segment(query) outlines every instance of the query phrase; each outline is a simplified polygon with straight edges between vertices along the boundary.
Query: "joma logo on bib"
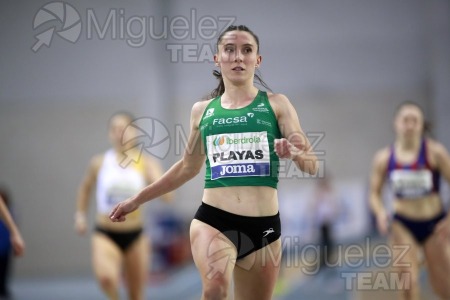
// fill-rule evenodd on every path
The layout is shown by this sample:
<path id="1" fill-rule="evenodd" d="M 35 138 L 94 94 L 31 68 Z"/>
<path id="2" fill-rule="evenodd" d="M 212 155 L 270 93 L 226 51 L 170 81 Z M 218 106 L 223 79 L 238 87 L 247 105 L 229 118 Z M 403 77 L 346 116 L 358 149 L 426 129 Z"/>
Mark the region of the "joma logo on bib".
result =
<path id="1" fill-rule="evenodd" d="M 224 176 L 228 174 L 253 174 L 255 173 L 255 169 L 253 165 L 230 165 L 226 166 L 221 166 L 221 168 L 220 175 Z"/>
<path id="2" fill-rule="evenodd" d="M 216 166 L 211 168 L 211 179 L 216 179 L 226 177 L 230 177 L 253 176 L 270 176 L 270 163 L 266 162 L 261 163 L 255 163 L 233 164 L 225 164 Z"/>

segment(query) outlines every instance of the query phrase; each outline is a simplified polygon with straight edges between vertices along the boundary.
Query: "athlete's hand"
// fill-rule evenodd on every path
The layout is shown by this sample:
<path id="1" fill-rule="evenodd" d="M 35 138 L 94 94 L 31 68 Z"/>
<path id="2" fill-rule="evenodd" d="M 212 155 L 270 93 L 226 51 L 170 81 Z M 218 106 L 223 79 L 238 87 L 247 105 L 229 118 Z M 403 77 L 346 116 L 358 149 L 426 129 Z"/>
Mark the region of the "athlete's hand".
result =
<path id="1" fill-rule="evenodd" d="M 388 214 L 385 212 L 381 212 L 383 213 L 378 213 L 378 215 L 376 215 L 377 228 L 379 232 L 382 236 L 386 236 L 388 234 L 389 228 L 389 221 Z"/>
<path id="2" fill-rule="evenodd" d="M 438 237 L 438 239 L 442 241 L 449 240 L 450 238 L 450 217 L 448 216 L 447 216 L 438 223 L 435 228 L 434 232 L 437 233 Z"/>
<path id="3" fill-rule="evenodd" d="M 110 219 L 114 222 L 122 222 L 126 220 L 126 215 L 136 210 L 139 206 L 139 205 L 135 203 L 132 198 L 130 198 L 126 200 L 117 204 L 110 214 Z"/>
<path id="4" fill-rule="evenodd" d="M 84 235 L 86 233 L 87 229 L 87 221 L 85 213 L 80 212 L 76 212 L 74 218 L 74 228 L 76 232 L 80 235 Z"/>
<path id="5" fill-rule="evenodd" d="M 296 146 L 289 142 L 286 138 L 281 138 L 283 139 L 275 139 L 274 142 L 274 149 L 276 153 L 280 158 L 284 158 L 293 159 L 299 154 L 300 154 L 301 149 L 300 151 Z"/>
<path id="6" fill-rule="evenodd" d="M 10 239 L 13 249 L 14 255 L 17 256 L 22 256 L 24 252 L 25 248 L 25 244 L 21 235 L 19 232 L 16 232 L 11 234 Z"/>
<path id="7" fill-rule="evenodd" d="M 85 218 L 84 220 L 80 219 L 76 219 L 74 224 L 75 230 L 79 235 L 83 235 L 85 234 L 87 230 L 87 226 Z"/>

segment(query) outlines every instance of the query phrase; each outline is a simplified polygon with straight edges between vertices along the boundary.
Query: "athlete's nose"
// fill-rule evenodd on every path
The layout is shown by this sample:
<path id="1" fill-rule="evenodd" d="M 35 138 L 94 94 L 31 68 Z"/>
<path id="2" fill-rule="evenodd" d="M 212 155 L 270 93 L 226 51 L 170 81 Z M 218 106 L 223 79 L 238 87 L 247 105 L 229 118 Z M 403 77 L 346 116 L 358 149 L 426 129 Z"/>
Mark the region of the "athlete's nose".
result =
<path id="1" fill-rule="evenodd" d="M 235 62 L 242 62 L 242 57 L 241 59 L 242 55 L 241 53 L 239 50 L 235 52 Z"/>

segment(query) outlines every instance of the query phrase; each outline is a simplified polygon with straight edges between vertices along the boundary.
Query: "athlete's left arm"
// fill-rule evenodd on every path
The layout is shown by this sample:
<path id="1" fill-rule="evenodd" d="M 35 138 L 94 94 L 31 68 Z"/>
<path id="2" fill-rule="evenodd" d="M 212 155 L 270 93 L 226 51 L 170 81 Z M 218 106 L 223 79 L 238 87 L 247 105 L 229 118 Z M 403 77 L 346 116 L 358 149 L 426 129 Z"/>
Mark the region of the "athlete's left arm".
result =
<path id="1" fill-rule="evenodd" d="M 450 184 L 450 155 L 445 147 L 441 144 L 437 142 L 434 142 L 433 148 L 435 155 L 438 169 L 446 181 Z"/>
<path id="2" fill-rule="evenodd" d="M 450 184 L 450 156 L 446 148 L 441 144 L 437 142 L 432 142 L 432 151 L 436 159 L 437 168 L 442 175 L 445 180 Z M 435 230 L 439 235 L 443 239 L 450 238 L 450 211 L 447 215 L 447 217 L 436 226 Z"/>
<path id="3" fill-rule="evenodd" d="M 302 171 L 313 175 L 317 173 L 318 167 L 317 158 L 308 139 L 302 129 L 300 123 L 298 115 L 295 109 L 287 97 L 281 94 L 269 94 L 269 100 L 273 108 L 277 118 L 279 127 L 283 138 L 281 139 L 276 139 L 274 147 L 277 154 L 280 158 L 288 158 L 293 160 Z"/>
<path id="4" fill-rule="evenodd" d="M 154 182 L 160 178 L 163 174 L 163 170 L 161 166 L 156 160 L 151 157 L 146 156 L 145 158 L 144 156 L 145 168 L 145 174 L 148 184 L 150 184 Z M 170 202 L 173 200 L 174 196 L 174 192 L 170 192 L 161 196 L 162 199 L 166 202 Z"/>

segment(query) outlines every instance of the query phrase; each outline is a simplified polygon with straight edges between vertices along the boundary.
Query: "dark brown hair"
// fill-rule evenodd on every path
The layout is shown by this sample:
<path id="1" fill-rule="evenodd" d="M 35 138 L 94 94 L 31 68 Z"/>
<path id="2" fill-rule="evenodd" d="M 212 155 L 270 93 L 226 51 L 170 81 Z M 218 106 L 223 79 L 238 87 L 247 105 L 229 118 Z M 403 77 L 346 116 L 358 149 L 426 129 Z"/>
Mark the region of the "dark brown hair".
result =
<path id="1" fill-rule="evenodd" d="M 222 40 L 223 36 L 228 32 L 233 31 L 242 31 L 247 32 L 252 35 L 256 42 L 257 46 L 257 53 L 259 53 L 260 46 L 259 43 L 259 39 L 255 33 L 250 30 L 247 26 L 243 25 L 230 25 L 219 35 L 216 46 L 218 52 L 219 45 Z M 209 94 L 210 98 L 214 98 L 221 95 L 225 92 L 225 88 L 223 78 L 221 72 L 217 70 L 213 70 L 213 74 L 219 81 L 218 86 Z M 269 91 L 272 91 L 268 86 L 262 79 L 260 75 L 256 73 L 260 72 L 257 70 L 255 74 L 255 78 L 259 84 Z"/>
<path id="2" fill-rule="evenodd" d="M 0 197 L 4 199 L 3 200 L 6 206 L 9 207 L 10 203 L 10 194 L 7 188 L 2 186 L 0 188 Z"/>

